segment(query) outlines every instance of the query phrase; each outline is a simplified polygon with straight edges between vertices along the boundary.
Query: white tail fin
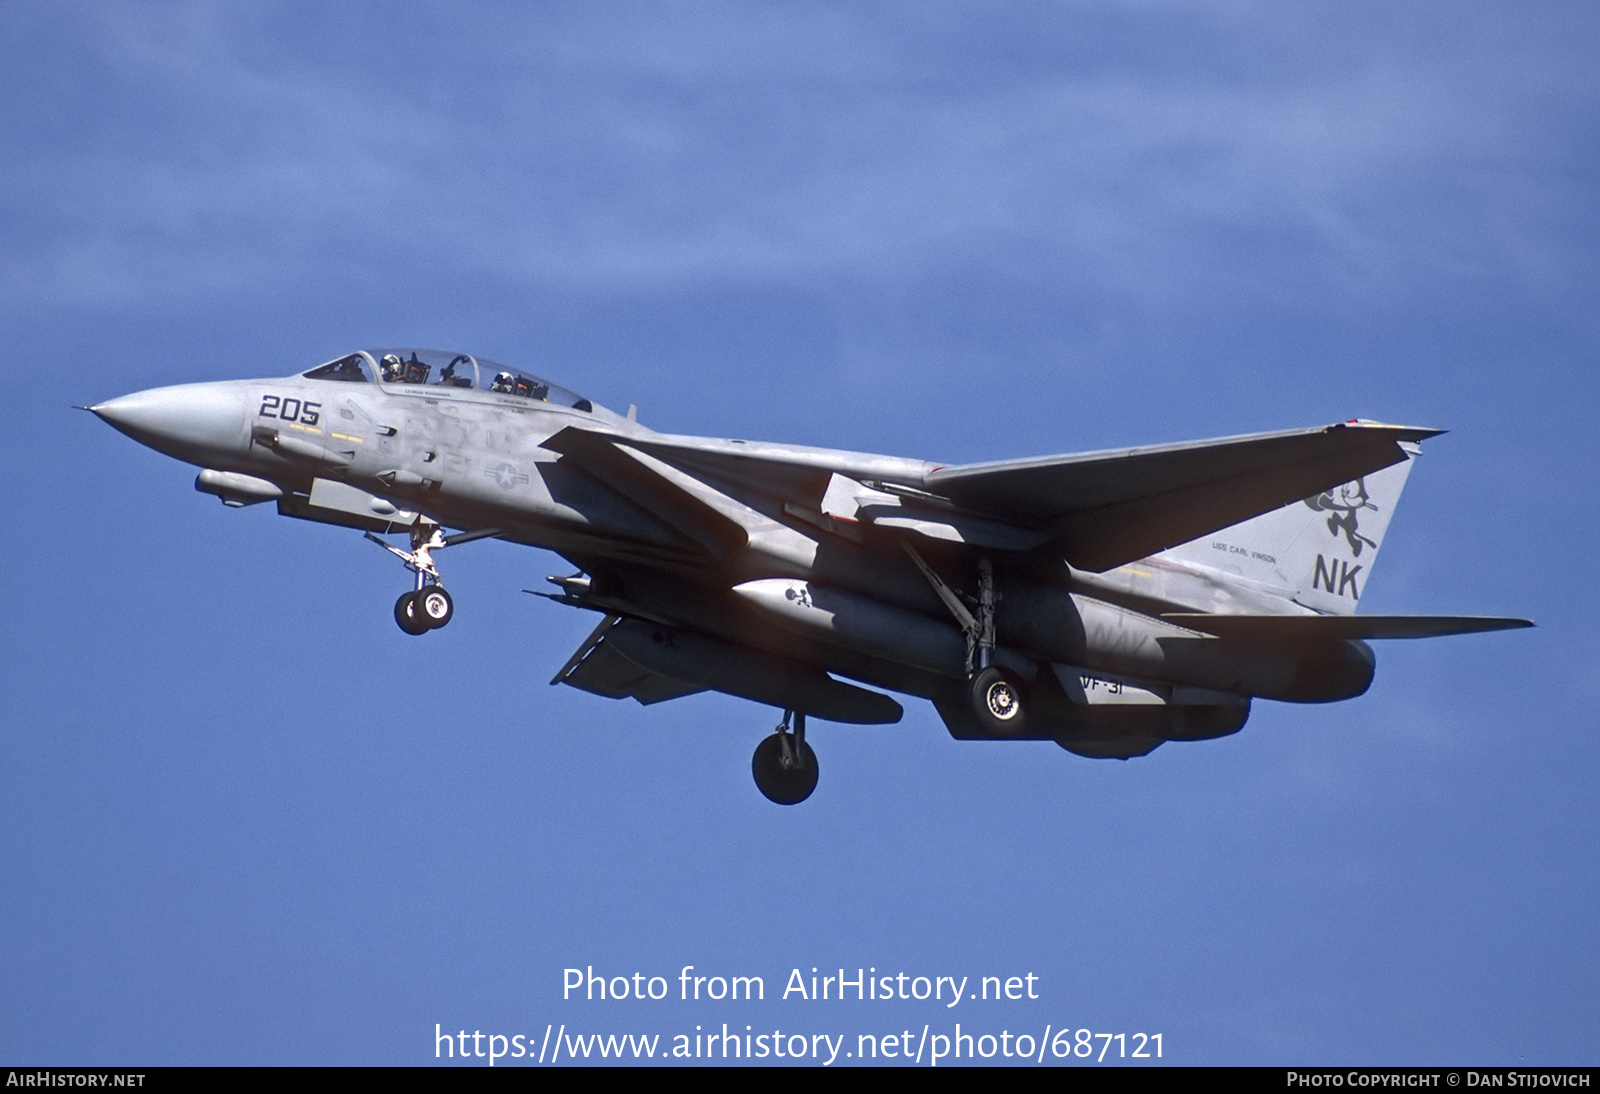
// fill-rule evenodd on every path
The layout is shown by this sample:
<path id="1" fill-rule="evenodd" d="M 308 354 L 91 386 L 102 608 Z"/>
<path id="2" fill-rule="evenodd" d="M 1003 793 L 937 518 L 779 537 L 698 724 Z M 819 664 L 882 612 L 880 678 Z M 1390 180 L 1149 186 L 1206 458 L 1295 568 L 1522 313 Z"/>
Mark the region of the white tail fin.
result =
<path id="1" fill-rule="evenodd" d="M 1285 591 L 1295 602 L 1323 613 L 1347 614 L 1354 613 L 1419 448 L 1410 442 L 1401 444 L 1411 458 L 1379 471 L 1162 553 L 1162 557 L 1226 572 Z"/>

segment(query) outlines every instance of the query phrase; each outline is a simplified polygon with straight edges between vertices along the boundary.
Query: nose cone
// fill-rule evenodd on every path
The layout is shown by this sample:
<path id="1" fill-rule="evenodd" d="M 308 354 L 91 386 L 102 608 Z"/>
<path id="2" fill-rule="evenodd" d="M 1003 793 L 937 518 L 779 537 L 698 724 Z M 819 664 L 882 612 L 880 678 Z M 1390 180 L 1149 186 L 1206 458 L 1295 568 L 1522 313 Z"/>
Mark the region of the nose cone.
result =
<path id="1" fill-rule="evenodd" d="M 89 408 L 94 414 L 128 436 L 156 450 L 193 463 L 209 466 L 217 456 L 238 451 L 246 436 L 244 392 L 232 382 L 181 385 L 148 390 L 119 397 Z"/>

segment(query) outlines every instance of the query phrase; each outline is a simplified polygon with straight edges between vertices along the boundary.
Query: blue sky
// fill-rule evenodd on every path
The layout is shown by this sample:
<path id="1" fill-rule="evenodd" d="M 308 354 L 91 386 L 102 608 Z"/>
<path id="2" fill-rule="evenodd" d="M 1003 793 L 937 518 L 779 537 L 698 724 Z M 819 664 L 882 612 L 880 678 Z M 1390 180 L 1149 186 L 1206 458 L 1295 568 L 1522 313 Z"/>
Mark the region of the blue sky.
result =
<path id="1" fill-rule="evenodd" d="M 695 1026 L 857 1034 L 945 1028 L 1163 1033 L 1164 1060 L 1183 1063 L 1596 1063 L 1600 1024 L 1595 766 L 1600 664 L 1589 556 L 1598 531 L 1600 16 L 1591 5 L 1103 2 L 1036 5 L 396 5 L 7 4 L 0 8 L 0 317 L 14 377 L 0 414 L 9 453 L 8 616 L 0 647 L 0 1059 L 26 1064 L 432 1063 L 435 1030 L 692 1034 Z M 388 617 L 406 574 L 352 532 L 226 509 L 191 489 L 193 473 L 68 407 L 162 384 L 285 374 L 374 343 L 458 347 L 539 372 L 665 431 L 790 441 L 958 462 L 1289 428 L 1360 416 L 1452 430 L 1427 443 L 1363 610 L 1529 615 L 1539 630 L 1382 646 L 1371 692 L 1330 708 L 1259 703 L 1242 734 L 1121 763 L 1077 759 L 1049 744 L 955 743 L 924 704 L 892 728 L 814 726 L 823 781 L 800 809 L 770 807 L 750 785 L 749 753 L 774 719 L 766 708 L 706 694 L 649 709 L 545 685 L 593 621 L 521 593 L 567 565 L 543 553 L 483 542 L 445 556 L 457 620 L 417 643 Z M 979 976 L 1037 974 L 1041 999 L 1002 1004 L 807 1004 L 775 998 L 793 967 Z M 685 966 L 767 980 L 763 1004 L 563 1002 L 563 968 L 673 977 Z"/>

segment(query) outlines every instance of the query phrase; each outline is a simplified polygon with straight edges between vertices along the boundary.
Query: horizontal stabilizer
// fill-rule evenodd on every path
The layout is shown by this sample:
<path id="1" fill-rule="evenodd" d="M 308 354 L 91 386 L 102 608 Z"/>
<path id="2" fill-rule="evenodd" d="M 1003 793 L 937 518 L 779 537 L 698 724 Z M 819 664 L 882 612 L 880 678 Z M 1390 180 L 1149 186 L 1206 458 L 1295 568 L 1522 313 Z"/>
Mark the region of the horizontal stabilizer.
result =
<path id="1" fill-rule="evenodd" d="M 1187 613 L 1163 613 L 1162 619 L 1224 638 L 1293 641 L 1420 638 L 1533 627 L 1533 621 L 1518 618 L 1477 616 L 1360 615 L 1266 615 Z"/>

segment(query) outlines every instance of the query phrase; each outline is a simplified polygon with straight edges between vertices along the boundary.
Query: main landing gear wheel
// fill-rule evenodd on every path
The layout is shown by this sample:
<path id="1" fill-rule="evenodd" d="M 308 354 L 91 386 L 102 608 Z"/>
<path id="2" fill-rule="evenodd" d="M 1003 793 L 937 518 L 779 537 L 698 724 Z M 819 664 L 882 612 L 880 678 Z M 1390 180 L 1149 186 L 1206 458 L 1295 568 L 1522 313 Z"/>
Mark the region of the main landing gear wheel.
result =
<path id="1" fill-rule="evenodd" d="M 1024 730 L 1026 722 L 1023 706 L 1021 686 L 1009 673 L 993 666 L 979 672 L 973 677 L 970 687 L 971 706 L 978 721 L 989 734 L 999 737 L 1015 737 Z"/>
<path id="2" fill-rule="evenodd" d="M 806 800 L 815 789 L 820 774 L 815 752 L 804 739 L 804 714 L 796 715 L 796 732 L 788 733 L 788 714 L 777 731 L 760 742 L 753 756 L 752 771 L 757 787 L 763 795 L 776 804 L 793 805 Z"/>

